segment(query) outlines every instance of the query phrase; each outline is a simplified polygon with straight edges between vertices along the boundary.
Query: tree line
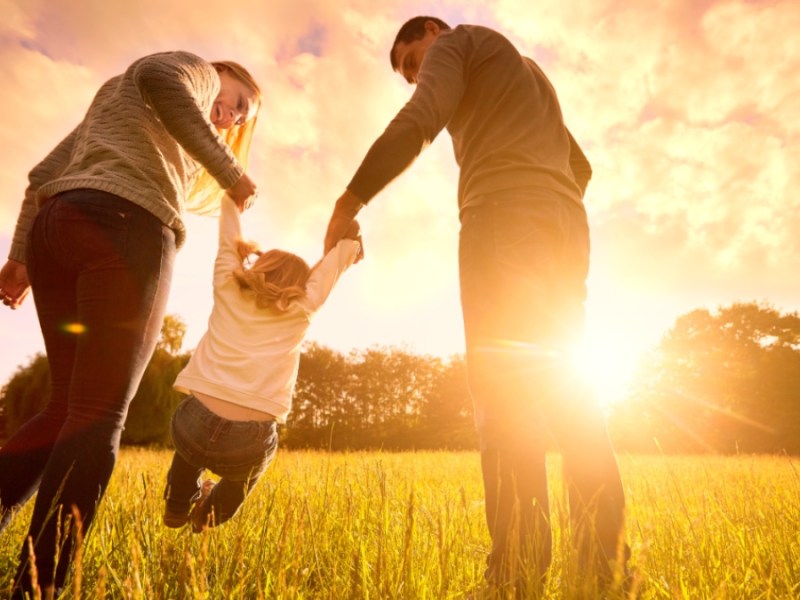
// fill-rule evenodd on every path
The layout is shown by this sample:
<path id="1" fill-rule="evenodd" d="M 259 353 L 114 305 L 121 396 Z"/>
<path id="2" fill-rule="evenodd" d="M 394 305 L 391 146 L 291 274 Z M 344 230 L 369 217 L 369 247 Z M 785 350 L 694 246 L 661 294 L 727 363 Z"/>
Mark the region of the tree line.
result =
<path id="1" fill-rule="evenodd" d="M 609 430 L 618 451 L 679 453 L 744 452 L 800 454 L 800 317 L 795 313 L 783 314 L 766 304 L 738 303 L 715 311 L 699 309 L 680 316 L 655 349 L 642 357 L 628 398 L 610 407 Z M 397 347 L 378 347 L 345 353 L 311 342 L 304 347 L 288 426 L 281 431 L 281 445 L 290 448 L 320 448 L 336 450 L 385 449 L 477 449 L 477 442 L 462 355 L 442 358 L 416 354 Z M 124 444 L 169 444 L 169 423 L 172 412 L 183 397 L 171 385 L 191 355 L 181 351 L 185 327 L 179 317 L 167 317 L 157 347 L 131 406 L 123 435 Z M 40 354 L 18 370 L 0 391 L 0 403 L 8 435 L 43 407 L 49 393 L 47 358 Z"/>
<path id="2" fill-rule="evenodd" d="M 416 354 L 395 347 L 377 347 L 345 354 L 316 343 L 304 345 L 288 426 L 281 431 L 280 442 L 283 447 L 343 450 L 374 449 L 477 449 L 463 357 L 457 355 L 447 359 Z M 163 324 L 159 341 L 130 407 L 121 442 L 129 444 L 170 444 L 170 419 L 174 409 L 184 396 L 171 385 L 192 354 L 181 352 L 186 326 L 177 316 L 169 315 Z M 0 392 L 0 402 L 5 418 L 6 437 L 10 435 L 45 406 L 49 393 L 49 371 L 46 357 L 40 353 L 26 365 L 19 368 Z"/>
<path id="3" fill-rule="evenodd" d="M 610 417 L 611 434 L 621 447 L 634 451 L 681 453 L 777 453 L 800 454 L 800 317 L 797 312 L 783 313 L 764 303 L 736 303 L 716 310 L 698 309 L 681 316 L 661 340 L 660 345 L 641 360 L 628 401 L 619 404 Z"/>

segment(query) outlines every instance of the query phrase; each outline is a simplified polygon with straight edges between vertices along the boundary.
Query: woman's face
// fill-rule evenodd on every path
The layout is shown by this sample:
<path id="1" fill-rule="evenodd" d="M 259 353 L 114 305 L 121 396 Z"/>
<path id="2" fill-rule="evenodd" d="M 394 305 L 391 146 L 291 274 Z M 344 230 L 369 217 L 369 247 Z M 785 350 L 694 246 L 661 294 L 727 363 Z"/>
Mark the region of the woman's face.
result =
<path id="1" fill-rule="evenodd" d="M 219 73 L 221 84 L 220 91 L 211 108 L 210 121 L 219 129 L 224 130 L 236 125 L 241 125 L 255 116 L 259 105 L 259 101 L 256 92 L 234 76 L 230 71 L 224 70 Z"/>

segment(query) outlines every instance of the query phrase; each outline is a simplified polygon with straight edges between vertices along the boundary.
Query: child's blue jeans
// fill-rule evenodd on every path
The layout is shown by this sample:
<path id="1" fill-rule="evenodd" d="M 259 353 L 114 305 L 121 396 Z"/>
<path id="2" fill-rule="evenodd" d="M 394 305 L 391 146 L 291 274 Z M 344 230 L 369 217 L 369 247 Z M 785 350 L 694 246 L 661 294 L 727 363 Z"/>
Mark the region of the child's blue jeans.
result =
<path id="1" fill-rule="evenodd" d="M 173 416 L 171 426 L 172 439 L 176 449 L 168 475 L 164 497 L 169 511 L 180 514 L 189 512 L 192 505 L 200 496 L 200 488 L 204 470 L 208 469 L 221 477 L 204 508 L 206 515 L 200 515 L 201 521 L 213 510 L 212 525 L 219 525 L 234 516 L 244 499 L 270 463 L 277 449 L 277 427 L 275 421 L 233 421 L 220 417 L 210 410 L 191 394 L 177 408 Z"/>

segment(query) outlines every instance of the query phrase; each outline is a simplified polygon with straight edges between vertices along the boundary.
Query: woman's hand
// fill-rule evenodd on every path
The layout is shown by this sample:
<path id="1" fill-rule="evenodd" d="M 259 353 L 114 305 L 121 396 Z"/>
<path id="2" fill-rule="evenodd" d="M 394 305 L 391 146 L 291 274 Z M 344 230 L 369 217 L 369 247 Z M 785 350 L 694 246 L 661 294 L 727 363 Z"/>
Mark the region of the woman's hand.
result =
<path id="1" fill-rule="evenodd" d="M 243 173 L 239 180 L 231 187 L 226 191 L 234 201 L 241 212 L 252 206 L 258 193 L 257 186 L 247 174 Z"/>
<path id="2" fill-rule="evenodd" d="M 15 309 L 21 305 L 30 290 L 30 285 L 25 264 L 9 259 L 0 270 L 0 298 L 6 306 Z"/>

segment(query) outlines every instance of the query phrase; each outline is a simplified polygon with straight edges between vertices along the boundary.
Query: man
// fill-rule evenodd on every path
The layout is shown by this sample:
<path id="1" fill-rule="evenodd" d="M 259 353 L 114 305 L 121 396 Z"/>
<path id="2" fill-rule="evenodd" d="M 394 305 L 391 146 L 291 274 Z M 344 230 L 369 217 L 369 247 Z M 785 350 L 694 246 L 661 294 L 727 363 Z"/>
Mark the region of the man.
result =
<path id="1" fill-rule="evenodd" d="M 402 172 L 445 126 L 449 131 L 460 170 L 458 203 L 461 225 L 459 251 L 461 298 L 465 329 L 468 378 L 480 440 L 487 518 L 492 544 L 486 575 L 491 582 L 502 583 L 519 579 L 523 568 L 541 576 L 551 561 L 551 552 L 544 430 L 545 424 L 561 447 L 569 486 L 573 534 L 582 564 L 610 576 L 614 561 L 628 551 L 623 541 L 624 497 L 619 472 L 601 412 L 569 368 L 571 349 L 582 330 L 589 248 L 588 226 L 582 199 L 592 168 L 565 127 L 555 90 L 535 62 L 522 56 L 505 37 L 486 27 L 463 25 L 452 29 L 438 18 L 417 16 L 402 26 L 390 51 L 391 65 L 417 90 L 372 146 L 343 195 L 337 200 L 324 241 L 326 252 L 343 236 L 353 218 L 383 187 Z"/>

